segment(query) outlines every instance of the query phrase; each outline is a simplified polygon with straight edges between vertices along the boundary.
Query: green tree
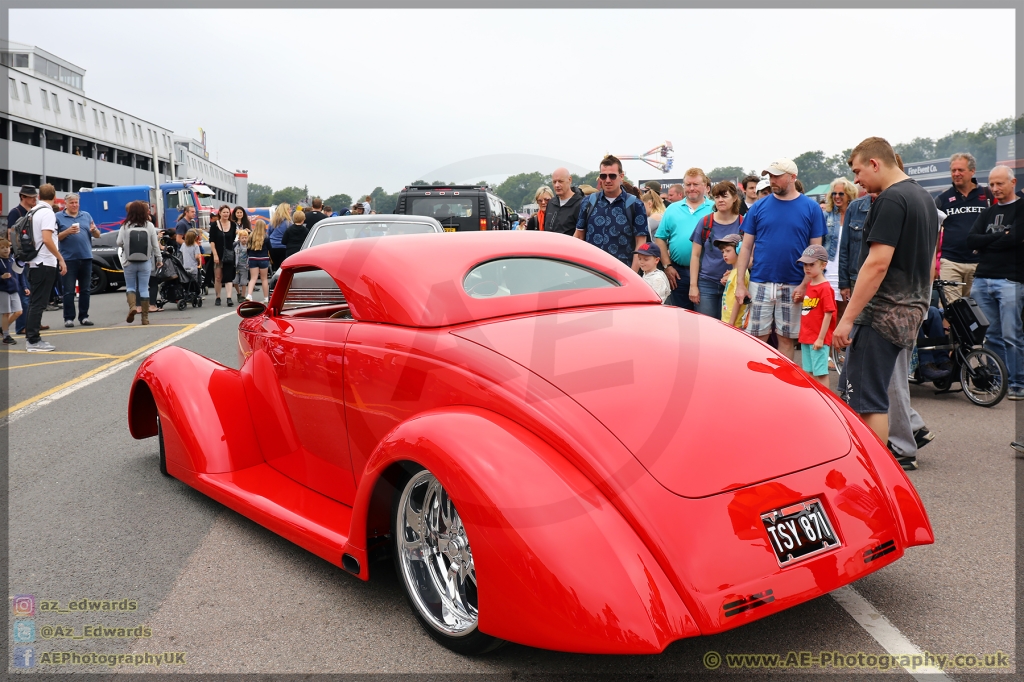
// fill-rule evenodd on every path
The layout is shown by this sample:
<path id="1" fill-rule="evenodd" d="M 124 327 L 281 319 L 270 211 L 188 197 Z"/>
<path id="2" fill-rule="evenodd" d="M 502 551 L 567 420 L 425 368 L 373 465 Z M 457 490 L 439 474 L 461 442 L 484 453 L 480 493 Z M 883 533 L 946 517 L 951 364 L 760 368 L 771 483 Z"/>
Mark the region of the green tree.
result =
<path id="1" fill-rule="evenodd" d="M 706 174 L 713 183 L 715 183 L 727 180 L 739 183 L 746 174 L 742 167 L 736 166 L 716 167 Z"/>
<path id="2" fill-rule="evenodd" d="M 331 207 L 335 212 L 339 212 L 339 208 L 349 208 L 353 204 L 353 200 L 349 195 L 342 193 L 331 196 L 324 200 L 324 204 Z"/>
<path id="3" fill-rule="evenodd" d="M 587 185 L 597 188 L 599 185 L 599 170 L 595 170 L 583 176 L 572 175 L 573 186 Z"/>
<path id="4" fill-rule="evenodd" d="M 817 185 L 829 183 L 838 177 L 849 177 L 849 170 L 843 154 L 838 154 L 828 157 L 821 150 L 817 150 L 799 155 L 793 159 L 798 169 L 798 175 L 806 190 L 811 190 Z"/>
<path id="5" fill-rule="evenodd" d="M 271 199 L 273 192 L 272 188 L 268 185 L 264 185 L 255 183 L 248 184 L 247 202 L 247 206 L 252 207 L 263 207 L 268 206 L 272 203 Z"/>
<path id="6" fill-rule="evenodd" d="M 294 206 L 305 199 L 307 192 L 304 188 L 300 188 L 295 186 L 289 186 L 274 192 L 269 203 L 278 204 L 283 202 Z"/>
<path id="7" fill-rule="evenodd" d="M 524 173 L 511 176 L 495 188 L 494 192 L 503 199 L 510 209 L 516 211 L 526 204 L 533 202 L 534 194 L 538 188 L 544 185 L 550 186 L 550 176 L 545 176 L 538 172 Z"/>
<path id="8" fill-rule="evenodd" d="M 386 192 L 383 188 L 378 186 L 370 194 L 370 199 L 372 210 L 379 214 L 389 214 L 394 213 L 398 200 L 398 192 L 390 194 Z"/>
<path id="9" fill-rule="evenodd" d="M 894 145 L 894 151 L 899 154 L 905 163 L 931 160 L 935 158 L 935 140 L 925 137 L 918 137 L 907 143 L 902 143 Z"/>

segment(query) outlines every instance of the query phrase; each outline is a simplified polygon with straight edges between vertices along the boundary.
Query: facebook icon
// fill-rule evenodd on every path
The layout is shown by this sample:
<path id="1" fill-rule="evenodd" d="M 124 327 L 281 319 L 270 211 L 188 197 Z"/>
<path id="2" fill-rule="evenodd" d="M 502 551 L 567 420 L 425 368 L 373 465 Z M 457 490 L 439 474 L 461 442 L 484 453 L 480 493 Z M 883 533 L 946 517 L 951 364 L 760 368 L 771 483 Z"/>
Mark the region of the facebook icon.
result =
<path id="1" fill-rule="evenodd" d="M 13 655 L 13 664 L 15 668 L 30 668 L 35 666 L 34 647 L 15 647 Z"/>

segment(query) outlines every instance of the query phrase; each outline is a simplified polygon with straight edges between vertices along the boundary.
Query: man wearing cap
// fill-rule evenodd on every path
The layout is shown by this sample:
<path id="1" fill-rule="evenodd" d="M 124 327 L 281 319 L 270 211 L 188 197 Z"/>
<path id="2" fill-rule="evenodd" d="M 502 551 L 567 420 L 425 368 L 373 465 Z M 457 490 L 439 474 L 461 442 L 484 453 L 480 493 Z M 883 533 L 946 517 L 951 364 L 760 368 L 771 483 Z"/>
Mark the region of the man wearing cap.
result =
<path id="1" fill-rule="evenodd" d="M 36 205 L 38 198 L 38 192 L 35 186 L 29 185 L 23 185 L 19 192 L 20 202 L 8 214 L 8 238 L 13 244 L 16 238 L 13 229 L 17 221 Z M 17 318 L 15 323 L 16 333 L 20 334 L 24 333 L 27 320 L 27 312 L 29 308 L 29 295 L 19 288 L 19 295 L 24 313 Z M 27 272 L 25 278 L 27 282 Z"/>
<path id="2" fill-rule="evenodd" d="M 656 243 L 646 242 L 633 251 L 637 256 L 643 278 L 661 299 L 663 303 L 671 292 L 666 274 L 657 267 L 661 259 L 661 250 Z"/>
<path id="3" fill-rule="evenodd" d="M 767 342 L 774 325 L 778 337 L 779 351 L 792 360 L 795 352 L 795 341 L 800 335 L 801 307 L 807 284 L 805 275 L 797 260 L 810 244 L 820 245 L 828 230 L 824 215 L 814 200 L 798 192 L 795 185 L 798 168 L 792 160 L 784 157 L 774 162 L 763 172 L 768 175 L 772 194 L 754 204 L 745 216 L 743 241 L 736 267 L 737 273 L 736 300 L 739 305 L 750 294 L 750 319 L 747 332 Z M 744 280 L 752 254 L 756 249 L 756 257 L 750 271 L 749 292 Z"/>
<path id="4" fill-rule="evenodd" d="M 715 211 L 715 203 L 706 196 L 708 188 L 706 174 L 699 168 L 694 167 L 687 170 L 684 176 L 684 184 L 683 188 L 685 199 L 670 204 L 665 210 L 655 235 L 655 241 L 662 252 L 662 262 L 672 290 L 665 303 L 691 310 L 695 307 L 689 296 L 690 266 L 692 251 L 692 236 L 701 219 Z"/>
<path id="5" fill-rule="evenodd" d="M 768 178 L 762 178 L 757 184 L 755 188 L 756 192 L 756 198 L 755 202 L 768 196 L 772 193 L 770 182 Z"/>
<path id="6" fill-rule="evenodd" d="M 584 194 L 579 188 L 573 186 L 571 175 L 567 168 L 558 168 L 552 174 L 552 184 L 555 196 L 547 205 L 545 219 L 545 231 L 561 233 L 571 236 L 575 233 L 576 224 Z"/>
<path id="7" fill-rule="evenodd" d="M 73 327 L 76 315 L 75 304 L 75 289 L 77 284 L 79 295 L 78 319 L 82 326 L 93 326 L 93 322 L 89 319 L 89 312 L 92 266 L 92 237 L 100 237 L 100 232 L 89 213 L 79 210 L 79 195 L 71 192 L 65 196 L 65 209 L 56 213 L 55 217 L 58 227 L 58 240 L 60 244 L 60 250 L 67 263 L 67 274 L 62 278 L 64 322 L 65 327 Z"/>

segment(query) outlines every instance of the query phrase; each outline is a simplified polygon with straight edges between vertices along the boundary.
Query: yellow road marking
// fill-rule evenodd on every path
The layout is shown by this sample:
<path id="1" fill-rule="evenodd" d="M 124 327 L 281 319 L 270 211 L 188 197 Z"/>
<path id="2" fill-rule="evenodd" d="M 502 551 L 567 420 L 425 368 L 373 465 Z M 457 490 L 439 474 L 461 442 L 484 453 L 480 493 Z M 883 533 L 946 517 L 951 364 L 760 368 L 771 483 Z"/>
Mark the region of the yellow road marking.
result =
<path id="1" fill-rule="evenodd" d="M 90 357 L 84 357 L 80 358 L 75 358 L 44 362 L 21 365 L 17 365 L 6 367 L 7 368 L 0 367 L 0 371 L 8 371 L 16 369 L 64 363 L 82 361 L 97 361 L 104 358 Z M 117 356 L 106 356 L 120 360 L 121 358 Z"/>
<path id="2" fill-rule="evenodd" d="M 122 326 L 117 325 L 108 327 L 103 327 L 84 329 L 68 329 L 60 331 L 46 331 L 42 334 L 46 336 L 69 334 L 86 333 L 104 331 L 119 331 L 127 329 L 148 329 L 158 327 L 180 327 L 189 326 L 189 323 L 180 323 L 152 324 L 145 326 L 138 324 L 134 324 L 130 325 L 126 323 Z"/>
<path id="3" fill-rule="evenodd" d="M 126 360 L 137 356 L 149 349 L 162 343 L 183 332 L 196 326 L 196 324 L 188 324 L 185 328 L 170 334 L 109 362 L 101 366 L 88 371 L 77 377 L 12 406 L 0 412 L 0 420 L 14 412 L 84 380 Z"/>
<path id="4" fill-rule="evenodd" d="M 92 356 L 98 358 L 106 358 L 111 359 L 116 358 L 120 358 L 121 356 L 109 354 L 86 352 L 56 351 L 50 351 L 49 355 L 75 355 Z M 29 351 L 12 349 L 7 352 L 12 355 L 28 355 Z"/>

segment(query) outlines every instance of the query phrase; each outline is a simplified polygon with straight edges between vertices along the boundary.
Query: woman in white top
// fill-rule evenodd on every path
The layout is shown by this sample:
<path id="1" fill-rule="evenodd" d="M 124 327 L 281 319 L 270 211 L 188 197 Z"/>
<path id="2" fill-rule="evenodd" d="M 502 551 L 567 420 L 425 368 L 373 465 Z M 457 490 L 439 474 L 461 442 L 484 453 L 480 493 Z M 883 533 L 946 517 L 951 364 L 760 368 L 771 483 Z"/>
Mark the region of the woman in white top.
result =
<path id="1" fill-rule="evenodd" d="M 825 277 L 832 287 L 837 303 L 837 318 L 841 319 L 846 308 L 847 302 L 840 293 L 838 275 L 839 247 L 842 234 L 842 227 L 846 211 L 852 201 L 857 198 L 857 188 L 851 181 L 845 178 L 837 178 L 831 184 L 829 193 L 826 198 L 824 209 L 828 231 L 823 243 L 829 256 L 829 260 L 826 266 Z"/>
<path id="2" fill-rule="evenodd" d="M 121 249 L 120 258 L 124 271 L 129 311 L 125 322 L 133 323 L 136 312 L 136 301 L 141 304 L 142 325 L 149 325 L 149 282 L 155 260 L 157 269 L 163 264 L 156 229 L 149 219 L 149 204 L 143 201 L 134 201 L 127 206 L 127 218 L 120 227 L 116 242 Z"/>
<path id="3" fill-rule="evenodd" d="M 648 220 L 649 234 L 653 237 L 659 225 L 666 208 L 665 204 L 660 195 L 647 188 L 642 194 L 642 198 L 647 212 Z"/>

